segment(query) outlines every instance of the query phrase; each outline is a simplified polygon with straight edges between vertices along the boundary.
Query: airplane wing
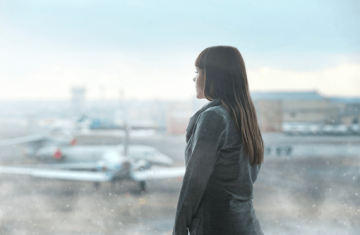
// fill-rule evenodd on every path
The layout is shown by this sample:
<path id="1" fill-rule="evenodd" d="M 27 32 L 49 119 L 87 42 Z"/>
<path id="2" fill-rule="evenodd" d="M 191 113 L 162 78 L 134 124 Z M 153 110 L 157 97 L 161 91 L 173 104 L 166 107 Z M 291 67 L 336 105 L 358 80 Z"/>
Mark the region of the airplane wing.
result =
<path id="1" fill-rule="evenodd" d="M 136 181 L 142 181 L 159 179 L 163 179 L 179 177 L 183 177 L 185 173 L 185 167 L 172 167 L 168 168 L 162 167 L 153 167 L 152 169 L 140 171 L 133 171 L 131 174 L 131 178 Z"/>
<path id="2" fill-rule="evenodd" d="M 63 163 L 45 164 L 37 164 L 31 165 L 31 168 L 38 169 L 38 168 L 47 169 L 53 169 L 72 170 L 94 170 L 98 168 L 99 166 L 99 164 L 95 162 L 87 162 L 83 163 Z M 23 166 L 25 165 L 18 165 L 15 167 L 29 167 L 29 165 Z"/>
<path id="3" fill-rule="evenodd" d="M 75 137 L 79 136 L 100 137 L 125 137 L 125 132 L 122 130 L 98 130 L 84 129 L 80 131 L 74 133 Z M 154 130 L 131 130 L 130 134 L 129 132 L 130 138 L 141 138 L 152 137 L 156 135 L 156 131 Z"/>
<path id="4" fill-rule="evenodd" d="M 20 144 L 32 142 L 44 140 L 46 138 L 42 135 L 28 135 L 30 136 L 26 136 L 12 139 L 4 140 L 0 141 L 0 147 L 4 146 Z"/>
<path id="5" fill-rule="evenodd" d="M 35 177 L 46 178 L 66 180 L 82 181 L 101 182 L 108 181 L 112 180 L 113 176 L 110 172 L 79 172 L 75 171 L 57 170 L 41 169 L 31 168 L 9 167 L 0 167 L 0 173 L 13 174 L 29 175 Z"/>

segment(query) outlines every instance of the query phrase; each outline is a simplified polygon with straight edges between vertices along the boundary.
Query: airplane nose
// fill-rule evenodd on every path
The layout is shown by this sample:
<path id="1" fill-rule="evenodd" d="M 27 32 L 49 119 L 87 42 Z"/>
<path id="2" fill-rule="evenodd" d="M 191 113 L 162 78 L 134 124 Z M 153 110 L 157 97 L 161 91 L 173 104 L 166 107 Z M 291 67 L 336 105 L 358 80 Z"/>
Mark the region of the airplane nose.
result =
<path id="1" fill-rule="evenodd" d="M 96 166 L 96 170 L 99 171 L 105 171 L 107 168 L 105 162 L 101 161 L 100 161 L 98 162 L 97 162 Z"/>
<path id="2" fill-rule="evenodd" d="M 160 153 L 159 152 L 156 156 L 156 160 L 160 163 L 164 165 L 172 165 L 174 161 L 171 158 L 164 154 Z"/>
<path id="3" fill-rule="evenodd" d="M 120 172 L 120 176 L 126 178 L 130 178 L 130 167 L 131 167 L 129 162 L 123 162 L 122 165 Z"/>

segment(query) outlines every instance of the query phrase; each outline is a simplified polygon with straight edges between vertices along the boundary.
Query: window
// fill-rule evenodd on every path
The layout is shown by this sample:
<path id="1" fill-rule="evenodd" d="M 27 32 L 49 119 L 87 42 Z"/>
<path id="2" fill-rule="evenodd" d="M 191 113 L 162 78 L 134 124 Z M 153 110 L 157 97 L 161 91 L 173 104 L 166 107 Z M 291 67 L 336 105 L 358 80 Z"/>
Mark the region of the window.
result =
<path id="1" fill-rule="evenodd" d="M 196 98 L 194 61 L 201 51 L 209 46 L 228 45 L 238 48 L 245 61 L 251 96 L 255 104 L 257 117 L 265 144 L 265 160 L 255 183 L 253 204 L 264 234 L 358 234 L 360 210 L 359 127 L 359 86 L 360 62 L 359 39 L 360 6 L 354 1 L 203 1 L 146 1 L 142 0 L 124 1 L 45 1 L 3 0 L 0 6 L 0 234 L 171 234 L 174 223 L 177 202 L 182 184 L 181 167 L 185 168 L 186 131 L 190 118 L 209 101 Z M 330 124 L 326 120 L 338 120 Z M 156 169 L 160 173 L 148 173 Z"/>

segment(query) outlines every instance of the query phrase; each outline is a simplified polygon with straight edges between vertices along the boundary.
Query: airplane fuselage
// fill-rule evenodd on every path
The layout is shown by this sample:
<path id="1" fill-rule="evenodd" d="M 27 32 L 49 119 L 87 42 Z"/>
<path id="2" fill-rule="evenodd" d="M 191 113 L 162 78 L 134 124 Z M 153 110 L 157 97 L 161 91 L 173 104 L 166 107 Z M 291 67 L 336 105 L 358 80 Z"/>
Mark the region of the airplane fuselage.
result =
<path id="1" fill-rule="evenodd" d="M 75 163 L 83 163 L 96 162 L 104 160 L 104 155 L 108 152 L 117 152 L 121 155 L 123 155 L 124 147 L 123 145 L 111 146 L 91 146 L 66 146 L 62 147 L 52 146 L 48 146 L 40 148 L 36 151 L 35 155 L 39 160 L 48 162 Z M 128 156 L 130 160 L 137 161 L 146 161 L 152 164 L 170 166 L 173 162 L 173 160 L 167 156 L 161 153 L 154 148 L 149 146 L 139 145 L 130 145 L 128 148 Z"/>

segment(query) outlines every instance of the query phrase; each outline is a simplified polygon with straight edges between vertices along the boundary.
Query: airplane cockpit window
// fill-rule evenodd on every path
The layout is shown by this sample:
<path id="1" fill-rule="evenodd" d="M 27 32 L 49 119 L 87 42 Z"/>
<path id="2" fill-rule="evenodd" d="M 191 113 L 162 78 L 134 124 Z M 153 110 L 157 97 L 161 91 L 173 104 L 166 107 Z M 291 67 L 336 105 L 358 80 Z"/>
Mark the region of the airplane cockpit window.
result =
<path id="1" fill-rule="evenodd" d="M 186 166 L 190 162 L 201 162 L 203 169 L 209 165 L 191 157 L 222 144 L 214 164 L 232 161 L 222 168 L 225 176 L 245 167 L 226 157 L 238 159 L 242 156 L 247 139 L 242 138 L 232 113 L 221 103 L 223 117 L 227 117 L 228 130 L 216 136 L 224 140 L 200 148 L 201 142 L 190 127 L 200 125 L 197 113 L 213 100 L 201 95 L 208 87 L 227 83 L 229 90 L 212 96 L 231 98 L 241 114 L 242 124 L 255 115 L 264 143 L 264 159 L 253 187 L 242 191 L 251 192 L 253 206 L 264 234 L 332 234 L 360 235 L 360 32 L 360 4 L 357 0 L 302 1 L 270 0 L 250 1 L 218 0 L 212 1 L 114 0 L 51 0 L 1 0 L 0 8 L 0 234 L 81 234 L 170 235 L 173 231 L 179 198 L 182 188 L 192 184 L 183 177 L 194 169 Z M 213 73 L 212 52 L 206 52 L 208 60 L 201 56 L 204 67 L 195 66 L 196 60 L 203 50 L 213 46 L 231 46 L 238 49 L 245 64 L 245 71 Z M 235 85 L 246 76 L 250 99 L 237 99 L 230 94 L 241 92 Z M 202 139 L 212 138 L 211 125 L 207 125 L 205 134 Z M 251 103 L 255 110 L 251 116 L 242 109 Z M 232 60 L 221 65 L 221 71 L 234 64 Z M 231 73 L 239 80 L 227 80 Z M 220 128 L 223 124 L 219 121 L 213 128 Z M 213 206 L 220 205 L 221 201 L 215 200 Z M 194 171 L 189 175 L 205 175 Z M 210 163 L 211 175 L 216 172 Z M 259 132 L 250 132 L 250 137 Z M 232 191 L 224 186 L 222 190 Z"/>

